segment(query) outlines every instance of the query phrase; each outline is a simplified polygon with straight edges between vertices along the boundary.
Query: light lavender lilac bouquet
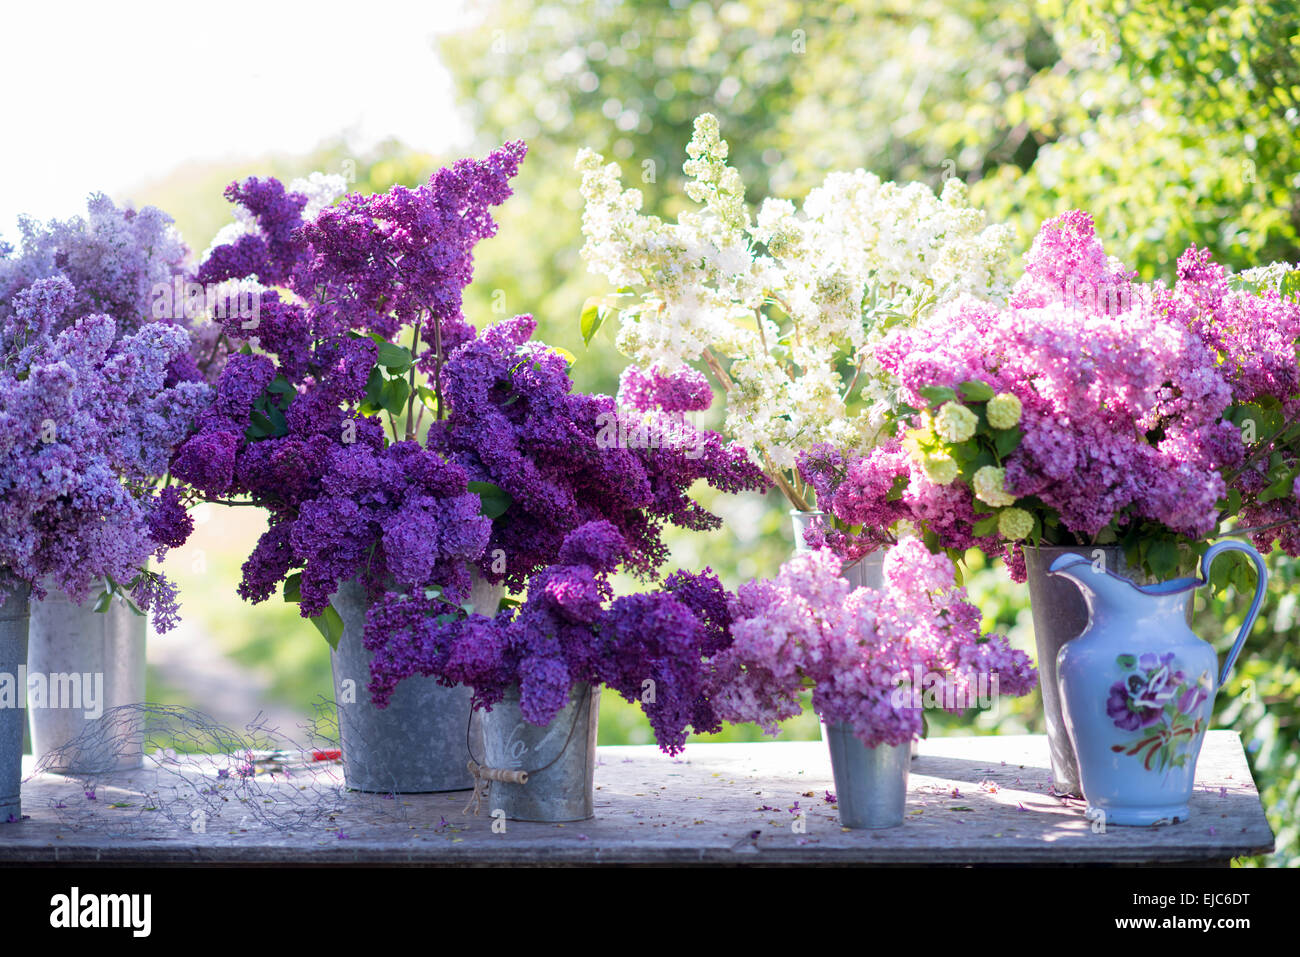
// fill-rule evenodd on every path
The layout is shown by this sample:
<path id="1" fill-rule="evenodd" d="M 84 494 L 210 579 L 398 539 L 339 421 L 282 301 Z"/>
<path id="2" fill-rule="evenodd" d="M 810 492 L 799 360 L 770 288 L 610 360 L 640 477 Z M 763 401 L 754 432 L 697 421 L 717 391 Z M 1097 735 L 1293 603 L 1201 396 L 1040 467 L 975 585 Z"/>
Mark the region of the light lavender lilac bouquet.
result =
<path id="1" fill-rule="evenodd" d="M 209 396 L 190 351 L 193 341 L 184 321 L 154 319 L 152 307 L 156 291 L 182 272 L 185 251 L 165 215 L 153 208 L 121 211 L 102 195 L 90 200 L 88 218 L 40 226 L 24 218 L 22 251 L 0 244 L 0 501 L 0 564 L 6 592 L 26 584 L 39 599 L 50 584 L 82 602 L 101 584 L 100 608 L 119 593 L 138 611 L 152 611 L 156 628 L 164 632 L 176 622 L 175 587 L 145 564 L 184 542 L 192 526 L 175 488 L 158 488 L 173 448 L 184 438 Z"/>
<path id="2" fill-rule="evenodd" d="M 931 553 L 919 540 L 907 537 L 885 554 L 883 588 L 852 588 L 841 574 L 842 562 L 829 548 L 800 554 L 785 564 L 776 579 L 743 584 L 730 609 L 732 642 L 714 658 L 713 707 L 725 721 L 754 721 L 774 735 L 779 721 L 797 716 L 802 710 L 801 693 L 811 684 L 813 708 L 826 723 L 847 723 L 866 746 L 905 744 L 922 732 L 924 702 L 917 675 L 936 701 L 964 703 L 977 699 L 979 687 L 1017 696 L 1031 691 L 1037 674 L 1025 653 L 1011 648 L 1003 636 L 980 634 L 981 614 L 955 582 L 955 567 L 945 555 Z"/>

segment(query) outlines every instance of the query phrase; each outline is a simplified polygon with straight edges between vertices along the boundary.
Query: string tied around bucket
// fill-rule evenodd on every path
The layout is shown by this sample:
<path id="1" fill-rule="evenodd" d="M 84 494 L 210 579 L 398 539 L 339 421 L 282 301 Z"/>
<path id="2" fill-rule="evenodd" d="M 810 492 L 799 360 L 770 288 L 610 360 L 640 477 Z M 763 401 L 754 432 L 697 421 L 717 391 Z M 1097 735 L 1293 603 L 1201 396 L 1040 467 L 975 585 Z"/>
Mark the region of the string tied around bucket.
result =
<path id="1" fill-rule="evenodd" d="M 483 803 L 489 800 L 492 782 L 497 781 L 515 784 L 526 785 L 530 777 L 544 772 L 557 763 L 568 750 L 583 711 L 582 707 L 574 708 L 573 719 L 564 744 L 554 758 L 542 767 L 530 771 L 524 770 L 494 768 L 479 762 L 473 755 L 471 740 L 472 712 L 466 729 L 466 749 L 470 756 L 467 767 L 474 781 L 474 786 L 470 799 L 462 813 L 467 815 L 472 810 L 477 817 Z"/>

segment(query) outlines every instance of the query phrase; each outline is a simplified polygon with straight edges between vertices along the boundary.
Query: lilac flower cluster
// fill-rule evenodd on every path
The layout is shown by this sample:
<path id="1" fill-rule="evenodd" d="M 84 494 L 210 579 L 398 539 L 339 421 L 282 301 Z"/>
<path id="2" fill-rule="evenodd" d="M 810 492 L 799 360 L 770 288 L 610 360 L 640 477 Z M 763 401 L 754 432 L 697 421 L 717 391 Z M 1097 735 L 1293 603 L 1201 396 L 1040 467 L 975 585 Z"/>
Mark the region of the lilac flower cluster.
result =
<path id="1" fill-rule="evenodd" d="M 629 365 L 620 376 L 619 403 L 636 411 L 642 412 L 658 409 L 672 414 L 708 409 L 714 399 L 707 377 L 686 365 L 671 373 L 663 373 L 654 365 L 647 373 L 634 365 Z"/>
<path id="2" fill-rule="evenodd" d="M 185 259 L 188 251 L 168 214 L 150 205 L 138 210 L 119 208 L 104 194 L 93 194 L 87 202 L 87 216 L 41 224 L 26 217 L 20 217 L 21 248 L 17 255 L 0 257 L 0 323 L 13 323 L 17 294 L 39 280 L 62 276 L 71 283 L 75 292 L 59 314 L 45 312 L 51 336 L 91 314 L 106 314 L 115 320 L 118 337 L 130 336 L 152 321 L 180 325 L 196 333 L 195 317 L 187 315 L 171 294 L 186 277 Z M 200 378 L 197 336 L 185 352 L 172 359 L 167 384 Z"/>
<path id="3" fill-rule="evenodd" d="M 460 617 L 445 613 L 445 605 L 416 595 L 392 596 L 370 608 L 364 643 L 373 653 L 370 692 L 376 703 L 385 704 L 399 680 L 414 674 L 434 676 L 447 685 L 463 684 L 473 688 L 476 707 L 492 708 L 511 685 L 519 685 L 523 717 L 538 726 L 550 723 L 564 706 L 574 683 L 606 684 L 644 709 L 662 749 L 673 755 L 685 745 L 688 727 L 705 734 L 720 730 L 721 723 L 710 701 L 711 671 L 706 662 L 729 643 L 727 595 L 710 569 L 696 575 L 676 571 L 658 591 L 614 598 L 608 578 L 628 549 L 615 525 L 599 519 L 574 528 L 565 538 L 556 563 L 536 573 L 528 583 L 528 600 L 517 609 L 502 610 L 494 619 L 479 615 Z"/>
<path id="4" fill-rule="evenodd" d="M 358 576 L 372 598 L 389 589 L 402 592 L 437 582 L 446 598 L 457 603 L 468 599 L 470 588 L 469 562 L 482 554 L 490 531 L 491 521 L 480 514 L 480 498 L 467 490 L 464 471 L 414 442 L 402 441 L 378 450 L 366 445 L 352 450 L 333 449 L 329 455 L 320 495 L 304 503 L 287 536 L 292 556 L 305 563 L 301 575 L 302 614 L 310 616 L 322 613 L 339 582 Z"/>
<path id="5" fill-rule="evenodd" d="M 464 468 L 472 480 L 493 483 L 511 496 L 510 508 L 494 522 L 492 538 L 479 568 L 486 578 L 519 590 L 531 576 L 555 563 L 567 534 L 590 521 L 612 522 L 627 547 L 622 561 L 629 570 L 649 577 L 667 556 L 660 532 L 667 523 L 698 530 L 717 527 L 720 521 L 688 497 L 687 490 L 698 479 L 726 492 L 767 488 L 766 480 L 738 445 L 724 444 L 716 432 L 692 432 L 690 440 L 654 445 L 602 442 L 602 424 L 616 420 L 617 410 L 613 397 L 573 393 L 565 357 L 530 339 L 536 323 L 527 315 L 493 325 L 452 354 L 443 371 L 450 414 L 431 428 L 428 442 Z M 507 558 L 505 571 L 493 567 L 492 554 L 500 548 Z"/>
<path id="6" fill-rule="evenodd" d="M 511 196 L 510 180 L 515 176 L 527 149 L 520 140 L 496 149 L 484 160 L 462 159 L 436 172 L 428 183 L 413 190 L 397 185 L 386 194 L 368 197 L 352 196 L 325 210 L 302 230 L 301 238 L 311 246 L 311 258 L 303 277 L 315 287 L 346 289 L 349 294 L 340 306 L 341 317 L 352 328 L 368 328 L 392 340 L 402 327 L 414 326 L 418 338 L 432 346 L 422 354 L 425 369 L 430 371 L 459 345 L 475 335 L 462 313 L 463 290 L 473 278 L 473 246 L 495 234 L 497 228 L 489 210 Z M 376 313 L 357 312 L 356 306 Z"/>
<path id="7" fill-rule="evenodd" d="M 1037 674 L 1025 653 L 1012 649 L 1003 637 L 980 635 L 981 614 L 955 582 L 955 568 L 946 556 L 931 554 L 919 540 L 907 537 L 887 553 L 884 566 L 885 583 L 882 589 L 854 588 L 841 576 L 842 560 L 827 548 L 801 554 L 785 564 L 777 578 L 742 585 L 732 605 L 732 644 L 712 659 L 715 675 L 713 706 L 725 721 L 756 721 L 770 733 L 776 733 L 778 722 L 796 716 L 801 710 L 800 693 L 811 682 L 813 707 L 825 722 L 847 722 L 866 746 L 905 744 L 922 731 L 922 712 L 905 686 L 918 672 L 953 691 L 950 700 L 969 701 L 982 676 L 997 675 L 999 693 L 1022 695 L 1033 689 Z"/>
<path id="8" fill-rule="evenodd" d="M 169 453 L 186 434 L 208 398 L 208 386 L 195 381 L 167 386 L 168 368 L 190 348 L 186 330 L 167 323 L 144 323 L 132 334 L 118 338 L 116 321 L 106 314 L 91 314 L 66 324 L 66 317 L 77 309 L 77 290 L 65 277 L 41 278 L 12 298 L 0 337 L 0 496 L 6 504 L 0 517 L 0 567 L 43 597 L 45 580 L 82 602 L 103 578 L 136 586 L 136 598 L 146 610 L 152 609 L 160 632 L 175 622 L 175 591 L 161 576 L 141 571 L 148 557 L 180 544 L 189 530 L 185 517 L 176 515 L 179 500 L 174 489 L 153 495 L 148 483 L 165 472 Z"/>

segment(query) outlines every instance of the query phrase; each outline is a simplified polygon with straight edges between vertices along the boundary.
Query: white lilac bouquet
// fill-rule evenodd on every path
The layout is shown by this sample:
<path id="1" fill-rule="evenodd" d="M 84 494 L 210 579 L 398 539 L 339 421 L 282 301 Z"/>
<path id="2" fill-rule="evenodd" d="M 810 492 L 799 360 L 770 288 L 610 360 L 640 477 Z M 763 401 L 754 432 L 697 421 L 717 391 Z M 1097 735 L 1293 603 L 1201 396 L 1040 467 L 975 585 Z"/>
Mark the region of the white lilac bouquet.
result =
<path id="1" fill-rule="evenodd" d="M 582 174 L 584 255 L 592 271 L 605 275 L 620 291 L 614 296 L 587 302 L 581 328 L 588 342 L 610 311 L 617 309 L 621 325 L 616 344 L 635 363 L 625 371 L 619 400 L 635 409 L 681 412 L 707 408 L 712 396 L 706 376 L 690 363 L 706 367 L 726 396 L 725 433 L 745 446 L 798 510 L 813 509 L 809 491 L 794 468 L 799 452 L 825 442 L 844 450 L 866 450 L 879 441 L 891 385 L 873 354 L 873 345 L 894 325 L 911 323 L 961 294 L 987 298 L 1004 295 L 1014 235 L 1008 226 L 986 226 L 984 214 L 968 206 L 965 184 L 949 178 L 939 197 L 923 184 L 897 185 L 862 170 L 833 173 L 804 199 L 800 212 L 792 201 L 768 198 L 751 220 L 738 171 L 726 164 L 728 147 L 712 114 L 697 117 L 685 167 L 687 195 L 696 205 L 672 222 L 641 214 L 641 192 L 622 189 L 618 168 L 590 150 L 581 150 L 575 164 Z"/>
<path id="2" fill-rule="evenodd" d="M 42 225 L 24 218 L 20 251 L 0 243 L 0 542 L 0 604 L 18 587 L 28 586 L 39 599 L 53 586 L 82 602 L 100 587 L 99 611 L 120 594 L 136 612 L 152 611 L 156 629 L 166 631 L 176 620 L 175 590 L 165 577 L 147 568 L 147 560 L 183 543 L 193 526 L 174 486 L 159 488 L 174 447 L 187 435 L 210 394 L 191 353 L 192 339 L 184 321 L 156 318 L 152 311 L 156 294 L 182 275 L 185 250 L 167 216 L 151 206 L 139 211 L 116 208 L 105 196 L 92 196 L 86 218 Z"/>
<path id="3" fill-rule="evenodd" d="M 884 526 L 904 520 L 924 530 L 932 547 L 958 552 L 973 546 L 1009 557 L 1014 578 L 1024 580 L 1022 545 L 1122 545 L 1132 566 L 1157 579 L 1190 566 L 1209 539 L 1226 531 L 1249 535 L 1266 551 L 1277 540 L 1288 554 L 1300 554 L 1300 502 L 1295 493 L 1300 467 L 1300 308 L 1291 271 L 1277 266 L 1235 282 L 1201 250 L 1192 247 L 1179 258 L 1175 285 L 1134 283 L 1132 273 L 1106 255 L 1087 214 L 1076 210 L 1045 223 L 1027 257 L 1025 273 L 1005 306 L 965 298 L 952 302 L 920 326 L 891 333 L 878 347 L 877 358 L 900 381 L 896 434 L 868 455 L 841 461 L 824 450 L 801 461 L 806 479 L 824 490 L 839 524 L 877 541 Z M 825 543 L 852 551 L 852 537 L 830 530 Z"/>
<path id="4" fill-rule="evenodd" d="M 853 589 L 841 575 L 841 560 L 828 548 L 801 554 L 786 563 L 775 580 L 760 580 L 743 585 L 732 603 L 731 644 L 712 659 L 716 682 L 711 701 L 721 719 L 756 722 L 775 735 L 778 722 L 800 714 L 802 691 L 811 685 L 813 708 L 826 723 L 847 723 L 866 746 L 905 744 L 923 731 L 923 707 L 933 703 L 952 711 L 965 710 L 973 700 L 987 700 L 991 692 L 1019 696 L 1032 690 L 1038 677 L 1026 654 L 1011 647 L 1003 636 L 981 634 L 981 614 L 955 580 L 955 567 L 945 555 L 932 553 L 916 538 L 906 538 L 885 554 L 883 587 Z"/>

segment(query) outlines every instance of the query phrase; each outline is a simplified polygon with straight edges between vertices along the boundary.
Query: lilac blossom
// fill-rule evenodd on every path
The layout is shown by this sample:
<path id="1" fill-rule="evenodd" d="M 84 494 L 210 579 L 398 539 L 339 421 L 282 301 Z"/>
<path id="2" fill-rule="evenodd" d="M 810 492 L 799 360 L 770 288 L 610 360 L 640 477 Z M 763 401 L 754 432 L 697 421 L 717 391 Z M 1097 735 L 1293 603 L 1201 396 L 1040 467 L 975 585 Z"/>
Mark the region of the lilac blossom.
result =
<path id="1" fill-rule="evenodd" d="M 842 560 L 826 548 L 802 554 L 785 563 L 776 579 L 755 581 L 741 587 L 733 604 L 732 644 L 711 660 L 715 673 L 712 703 L 726 721 L 757 721 L 768 733 L 777 733 L 778 723 L 801 713 L 801 691 L 811 682 L 813 707 L 825 722 L 847 722 L 866 746 L 903 745 L 921 732 L 922 710 L 904 688 L 917 672 L 931 676 L 966 700 L 981 676 L 998 675 L 998 692 L 1021 696 L 1034 688 L 1037 674 L 1024 653 L 1012 648 L 1002 636 L 980 634 L 981 614 L 955 582 L 955 568 L 946 556 L 931 554 L 919 540 L 908 537 L 886 553 L 882 589 L 854 588 L 841 576 Z"/>

